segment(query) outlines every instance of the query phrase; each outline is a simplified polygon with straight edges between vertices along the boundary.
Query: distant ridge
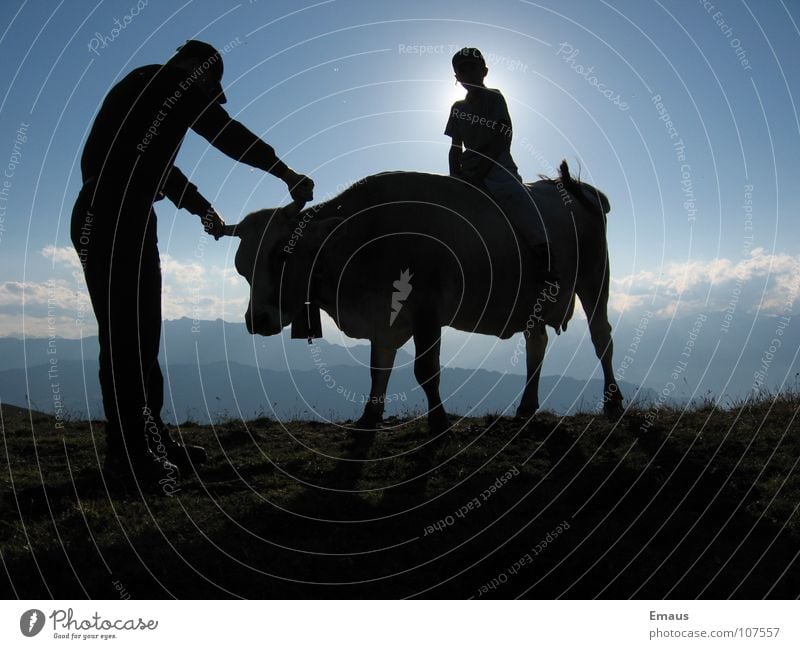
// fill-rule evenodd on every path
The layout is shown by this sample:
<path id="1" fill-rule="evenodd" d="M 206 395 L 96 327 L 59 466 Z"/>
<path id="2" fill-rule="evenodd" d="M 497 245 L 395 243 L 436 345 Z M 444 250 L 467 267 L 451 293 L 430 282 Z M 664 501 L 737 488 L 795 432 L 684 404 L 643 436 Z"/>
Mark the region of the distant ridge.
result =
<path id="1" fill-rule="evenodd" d="M 266 416 L 281 419 L 311 419 L 323 421 L 339 421 L 360 417 L 370 385 L 369 371 L 364 367 L 347 365 L 325 367 L 325 376 L 318 369 L 277 371 L 236 363 L 215 362 L 202 365 L 174 364 L 165 367 L 165 419 L 174 422 L 193 421 L 204 424 L 230 418 L 248 419 Z M 0 371 L 0 397 L 4 402 L 52 413 L 60 406 L 66 419 L 102 419 L 102 411 L 96 361 L 60 361 L 57 366 L 58 400 L 56 404 L 52 386 L 52 364 Z M 491 371 L 446 368 L 442 370 L 441 393 L 449 412 L 477 416 L 496 413 L 514 414 L 524 383 L 522 376 Z M 596 410 L 602 391 L 602 380 L 594 379 L 587 382 L 568 377 L 542 377 L 540 392 L 544 409 L 563 414 Z M 413 374 L 413 365 L 407 364 L 393 371 L 386 398 L 386 415 L 406 415 L 425 411 L 426 402 Z M 621 389 L 630 400 L 637 392 L 637 386 L 622 382 Z M 645 389 L 638 392 L 638 399 L 655 401 L 655 391 Z"/>

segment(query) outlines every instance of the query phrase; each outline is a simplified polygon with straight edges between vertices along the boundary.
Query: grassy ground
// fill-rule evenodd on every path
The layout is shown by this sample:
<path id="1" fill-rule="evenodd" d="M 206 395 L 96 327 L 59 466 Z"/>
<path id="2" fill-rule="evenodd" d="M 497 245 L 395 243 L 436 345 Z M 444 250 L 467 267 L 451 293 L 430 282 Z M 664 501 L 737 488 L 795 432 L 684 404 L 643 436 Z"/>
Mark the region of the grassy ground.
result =
<path id="1" fill-rule="evenodd" d="M 616 422 L 585 414 L 566 418 L 541 413 L 530 423 L 495 417 L 457 420 L 452 430 L 435 439 L 422 421 L 396 421 L 374 435 L 349 433 L 340 426 L 298 421 L 282 424 L 266 419 L 209 426 L 182 425 L 185 438 L 208 447 L 210 462 L 183 480 L 181 491 L 174 497 L 107 493 L 97 466 L 103 454 L 102 425 L 74 421 L 57 430 L 51 416 L 3 406 L 0 529 L 0 591 L 5 597 L 112 598 L 227 598 L 477 597 L 588 598 L 797 597 L 800 593 L 800 473 L 800 427 L 796 418 L 800 400 L 793 394 L 722 412 L 707 404 L 690 410 L 633 411 Z"/>

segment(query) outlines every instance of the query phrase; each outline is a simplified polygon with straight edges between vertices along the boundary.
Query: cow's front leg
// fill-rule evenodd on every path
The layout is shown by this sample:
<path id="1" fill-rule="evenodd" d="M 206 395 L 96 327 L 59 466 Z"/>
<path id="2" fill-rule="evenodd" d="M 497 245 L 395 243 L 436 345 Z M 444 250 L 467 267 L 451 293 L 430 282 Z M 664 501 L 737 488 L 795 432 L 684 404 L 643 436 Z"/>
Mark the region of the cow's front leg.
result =
<path id="1" fill-rule="evenodd" d="M 536 413 L 539 407 L 538 392 L 542 366 L 548 338 L 545 324 L 536 324 L 533 328 L 525 331 L 526 343 L 526 362 L 527 376 L 525 388 L 516 413 L 516 417 L 529 418 Z"/>
<path id="2" fill-rule="evenodd" d="M 396 352 L 394 348 L 381 346 L 373 342 L 371 346 L 370 362 L 371 388 L 368 402 L 360 419 L 356 422 L 355 427 L 364 430 L 373 430 L 377 428 L 382 420 L 384 411 L 385 397 L 389 380 L 393 367 Z"/>
<path id="3" fill-rule="evenodd" d="M 441 328 L 438 324 L 428 323 L 419 323 L 414 326 L 415 358 L 414 371 L 416 379 L 425 392 L 428 402 L 428 421 L 431 432 L 437 433 L 446 431 L 451 425 L 441 401 L 439 392 L 440 374 L 440 354 Z"/>

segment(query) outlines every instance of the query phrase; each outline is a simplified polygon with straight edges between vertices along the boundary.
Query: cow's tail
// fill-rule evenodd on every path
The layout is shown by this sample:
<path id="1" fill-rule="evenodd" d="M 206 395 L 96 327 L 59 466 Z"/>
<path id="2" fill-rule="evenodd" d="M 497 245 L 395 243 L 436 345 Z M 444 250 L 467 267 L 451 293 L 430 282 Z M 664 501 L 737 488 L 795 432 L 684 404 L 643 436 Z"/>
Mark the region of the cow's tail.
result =
<path id="1" fill-rule="evenodd" d="M 591 185 L 581 181 L 572 177 L 566 160 L 562 160 L 559 168 L 560 176 L 560 180 L 564 188 L 580 203 L 591 212 L 593 212 L 600 208 L 604 217 L 610 210 L 610 203 L 605 194 Z"/>

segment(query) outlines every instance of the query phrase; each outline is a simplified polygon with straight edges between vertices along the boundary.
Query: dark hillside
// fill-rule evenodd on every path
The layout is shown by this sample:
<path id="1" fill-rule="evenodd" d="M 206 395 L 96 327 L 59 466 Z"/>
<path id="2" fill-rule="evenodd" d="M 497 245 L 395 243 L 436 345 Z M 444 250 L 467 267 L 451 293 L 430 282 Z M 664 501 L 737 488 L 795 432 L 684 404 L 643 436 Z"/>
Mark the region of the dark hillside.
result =
<path id="1" fill-rule="evenodd" d="M 798 399 L 792 394 L 725 412 L 702 406 L 692 410 L 635 411 L 615 423 L 589 414 L 562 418 L 544 413 L 528 424 L 506 418 L 462 419 L 443 436 L 432 438 L 423 422 L 397 419 L 375 435 L 351 433 L 336 425 L 298 421 L 281 424 L 269 419 L 180 428 L 185 436 L 208 447 L 210 463 L 185 480 L 175 498 L 107 493 L 97 467 L 103 451 L 101 428 L 86 421 L 68 422 L 59 430 L 49 416 L 12 407 L 3 407 L 2 508 L 0 547 L 5 568 L 0 583 L 4 597 L 117 598 L 120 586 L 133 598 L 277 597 L 336 598 L 456 597 L 607 598 L 796 598 L 800 593 L 797 550 L 800 545 L 800 503 Z"/>

